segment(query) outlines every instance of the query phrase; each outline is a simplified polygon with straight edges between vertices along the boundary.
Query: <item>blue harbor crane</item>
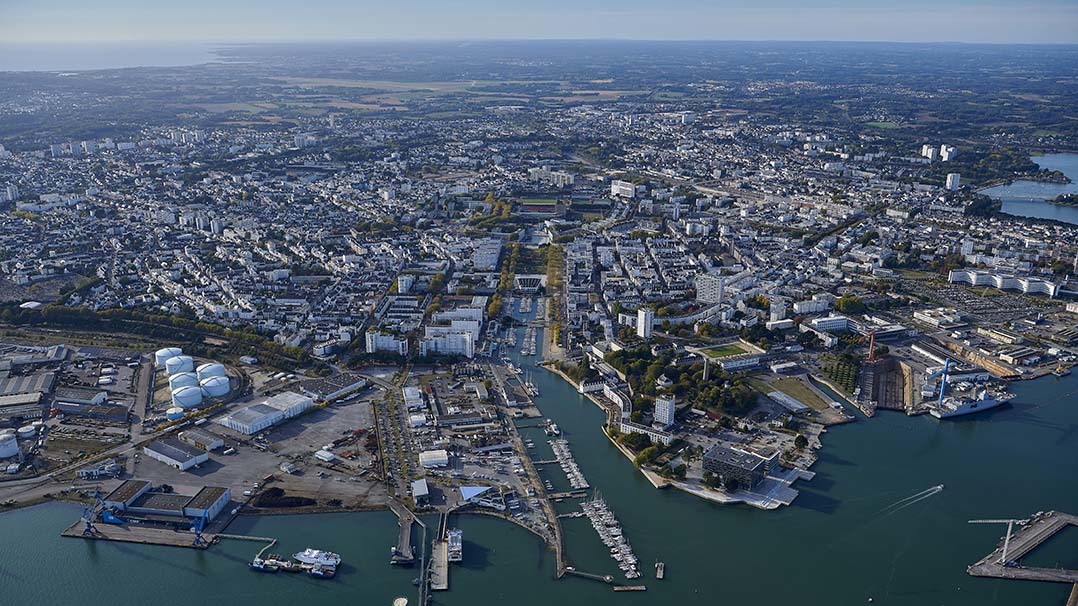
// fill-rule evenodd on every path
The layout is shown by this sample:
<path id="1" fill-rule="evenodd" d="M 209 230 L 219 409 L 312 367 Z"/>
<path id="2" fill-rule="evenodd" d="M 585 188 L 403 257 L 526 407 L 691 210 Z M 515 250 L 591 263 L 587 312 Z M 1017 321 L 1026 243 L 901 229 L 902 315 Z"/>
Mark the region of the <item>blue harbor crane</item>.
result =
<path id="1" fill-rule="evenodd" d="M 945 395 L 949 370 L 952 363 L 951 359 L 947 358 L 943 367 L 943 368 L 927 376 L 926 381 L 941 375 L 940 388 L 938 399 L 938 405 L 942 407 L 943 401 Z"/>
<path id="2" fill-rule="evenodd" d="M 196 547 L 203 547 L 209 545 L 203 536 L 203 531 L 206 525 L 207 519 L 206 514 L 204 511 L 201 516 L 194 521 L 192 528 L 195 534 L 195 535 L 192 545 Z"/>
<path id="3" fill-rule="evenodd" d="M 125 521 L 111 512 L 104 504 L 100 491 L 95 490 L 94 495 L 94 500 L 92 505 L 85 507 L 83 511 L 82 520 L 85 524 L 83 532 L 83 536 L 94 536 L 98 531 L 93 522 L 97 520 L 110 524 L 119 525 L 123 525 Z"/>

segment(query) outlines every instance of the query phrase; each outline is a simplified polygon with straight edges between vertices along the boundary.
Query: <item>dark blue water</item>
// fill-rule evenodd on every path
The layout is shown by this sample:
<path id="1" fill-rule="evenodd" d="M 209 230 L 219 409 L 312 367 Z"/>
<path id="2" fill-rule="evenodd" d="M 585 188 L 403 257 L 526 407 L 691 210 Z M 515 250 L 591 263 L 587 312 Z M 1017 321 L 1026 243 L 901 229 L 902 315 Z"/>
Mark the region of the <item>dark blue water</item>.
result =
<path id="1" fill-rule="evenodd" d="M 1002 201 L 1002 211 L 1008 214 L 1027 217 L 1051 219 L 1071 223 L 1078 224 L 1078 207 L 1053 205 L 1045 202 L 1060 195 L 1078 193 L 1078 154 L 1050 154 L 1031 158 L 1042 168 L 1061 171 L 1071 179 L 1071 183 L 1061 184 L 1019 180 L 1009 184 L 986 189 L 979 192 Z"/>

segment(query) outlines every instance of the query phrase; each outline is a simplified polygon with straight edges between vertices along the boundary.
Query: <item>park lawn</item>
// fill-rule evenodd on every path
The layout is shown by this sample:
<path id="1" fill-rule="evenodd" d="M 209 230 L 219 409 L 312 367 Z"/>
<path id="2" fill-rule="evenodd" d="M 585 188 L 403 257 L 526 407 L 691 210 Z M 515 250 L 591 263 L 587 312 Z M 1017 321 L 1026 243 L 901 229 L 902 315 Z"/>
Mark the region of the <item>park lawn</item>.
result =
<path id="1" fill-rule="evenodd" d="M 708 348 L 701 350 L 706 354 L 712 357 L 722 358 L 749 353 L 741 345 L 734 343 L 716 347 Z"/>
<path id="2" fill-rule="evenodd" d="M 814 410 L 821 411 L 829 409 L 829 404 L 813 391 L 799 379 L 791 377 L 786 377 L 769 383 L 771 388 L 786 394 L 796 399 Z"/>

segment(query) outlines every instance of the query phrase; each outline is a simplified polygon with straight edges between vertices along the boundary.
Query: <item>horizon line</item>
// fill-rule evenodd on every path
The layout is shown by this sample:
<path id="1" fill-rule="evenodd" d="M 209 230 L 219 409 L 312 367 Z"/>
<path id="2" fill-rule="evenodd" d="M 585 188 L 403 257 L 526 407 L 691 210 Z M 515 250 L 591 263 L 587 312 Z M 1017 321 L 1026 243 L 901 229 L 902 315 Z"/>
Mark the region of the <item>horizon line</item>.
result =
<path id="1" fill-rule="evenodd" d="M 993 41 L 927 40 L 838 39 L 762 38 L 628 38 L 606 37 L 569 37 L 461 38 L 419 37 L 412 38 L 394 37 L 378 38 L 306 37 L 298 38 L 282 37 L 208 38 L 186 37 L 182 38 L 126 38 L 92 39 L 48 38 L 0 41 L 0 47 L 7 46 L 42 44 L 55 44 L 73 46 L 96 44 L 148 44 L 165 45 L 191 43 L 229 45 L 249 45 L 283 43 L 293 44 L 340 43 L 477 43 L 522 42 L 627 42 L 650 43 L 772 43 L 795 44 L 873 44 L 983 46 L 1078 46 L 1078 41 L 1011 41 L 1007 42 Z"/>

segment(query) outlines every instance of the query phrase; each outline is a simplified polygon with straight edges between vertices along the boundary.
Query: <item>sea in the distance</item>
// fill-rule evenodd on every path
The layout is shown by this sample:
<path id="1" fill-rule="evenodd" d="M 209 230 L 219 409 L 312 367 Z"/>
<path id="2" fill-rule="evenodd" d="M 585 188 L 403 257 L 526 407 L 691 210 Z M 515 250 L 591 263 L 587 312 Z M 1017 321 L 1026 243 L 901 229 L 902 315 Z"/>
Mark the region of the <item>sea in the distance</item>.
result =
<path id="1" fill-rule="evenodd" d="M 0 42 L 0 72 L 9 71 L 23 72 L 30 71 L 59 72 L 116 69 L 142 67 L 170 67 L 202 64 L 221 60 L 215 52 L 221 45 L 201 42 L 33 42 Z"/>
<path id="2" fill-rule="evenodd" d="M 1008 184 L 980 190 L 982 194 L 1001 200 L 1003 213 L 1025 217 L 1051 219 L 1069 223 L 1078 224 L 1078 207 L 1056 205 L 1046 202 L 1060 195 L 1078 193 L 1078 154 L 1062 153 L 1031 157 L 1033 161 L 1043 169 L 1058 170 L 1065 174 L 1072 182 L 1064 184 L 1021 180 Z"/>
<path id="3" fill-rule="evenodd" d="M 554 579 L 554 556 L 533 535 L 509 523 L 487 517 L 455 515 L 450 522 L 464 531 L 464 562 L 450 568 L 450 591 L 433 594 L 433 603 L 451 605 L 511 603 L 517 606 L 560 604 L 753 604 L 759 606 L 856 604 L 978 606 L 1062 605 L 1070 588 L 1061 584 L 972 578 L 965 568 L 993 549 L 1004 527 L 967 524 L 970 519 L 1023 517 L 1040 510 L 1078 511 L 1078 375 L 1012 384 L 1016 399 L 1004 408 L 952 422 L 888 412 L 829 430 L 813 481 L 798 484 L 801 494 L 792 507 L 768 512 L 741 506 L 719 506 L 673 490 L 654 490 L 599 432 L 605 415 L 555 375 L 535 369 L 542 412 L 559 424 L 588 480 L 612 506 L 644 567 L 647 592 L 614 594 L 606 585 L 578 578 Z M 200 600 L 273 606 L 344 604 L 382 605 L 401 595 L 416 605 L 415 569 L 392 568 L 387 562 L 396 534 L 395 518 L 388 512 L 238 518 L 229 532 L 280 538 L 279 553 L 291 553 L 308 546 L 339 551 L 346 562 L 337 580 L 321 581 L 301 576 L 257 574 L 246 568 L 258 545 L 228 540 L 206 551 L 65 539 L 58 532 L 80 516 L 80 506 L 49 504 L 0 515 L 0 584 L 4 603 L 106 605 L 133 600 L 151 600 L 157 606 L 183 606 Z M 619 573 L 585 518 L 564 521 L 569 563 L 586 572 Z M 1035 565 L 1078 567 L 1078 532 L 1071 528 L 1030 556 Z M 535 458 L 552 459 L 546 437 L 538 427 L 521 430 L 535 440 Z M 901 500 L 941 483 L 944 491 L 903 507 Z M 569 487 L 563 473 L 555 466 L 543 467 L 558 491 Z M 651 563 L 658 558 L 667 562 L 666 580 L 655 581 Z M 559 511 L 568 511 L 573 503 L 558 503 Z"/>

